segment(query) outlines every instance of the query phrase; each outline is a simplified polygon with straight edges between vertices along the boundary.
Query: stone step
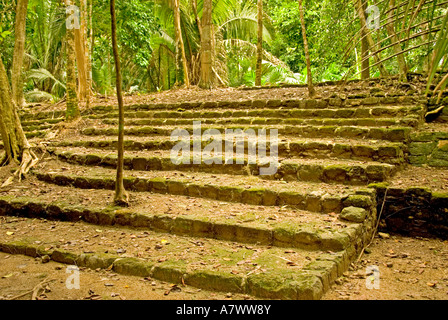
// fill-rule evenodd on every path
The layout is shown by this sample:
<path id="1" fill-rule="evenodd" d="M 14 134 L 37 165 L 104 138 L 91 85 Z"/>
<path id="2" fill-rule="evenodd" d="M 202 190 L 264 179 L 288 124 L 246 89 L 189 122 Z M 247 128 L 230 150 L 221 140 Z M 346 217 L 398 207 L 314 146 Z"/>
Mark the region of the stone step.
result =
<path id="1" fill-rule="evenodd" d="M 48 121 L 48 119 L 56 119 L 65 118 L 65 115 L 66 111 L 64 110 L 59 110 L 57 111 L 47 111 L 33 112 L 23 113 L 19 114 L 21 121 L 29 121 L 44 120 Z"/>
<path id="2" fill-rule="evenodd" d="M 220 131 L 224 135 L 225 130 L 235 130 L 240 129 L 244 131 L 251 129 L 256 131 L 259 130 L 277 130 L 281 136 L 290 136 L 310 138 L 340 138 L 357 139 L 384 140 L 394 142 L 408 142 L 412 128 L 408 127 L 399 127 L 387 128 L 379 127 L 347 126 L 343 127 L 337 126 L 294 126 L 290 125 L 274 126 L 259 126 L 253 125 L 249 126 L 239 125 L 219 126 L 201 125 L 201 131 L 202 135 L 207 129 L 215 129 Z M 161 127 L 155 126 L 134 126 L 130 127 L 125 127 L 125 135 L 130 136 L 171 136 L 172 133 L 180 128 L 165 126 Z M 88 127 L 81 130 L 81 134 L 89 136 L 114 136 L 118 135 L 118 128 L 109 126 L 96 127 Z M 188 126 L 182 129 L 188 131 L 192 136 L 193 132 L 192 126 Z"/>
<path id="3" fill-rule="evenodd" d="M 296 300 L 300 299 L 313 300 L 320 299 L 337 277 L 341 276 L 347 268 L 354 255 L 355 249 L 336 252 L 330 252 L 280 248 L 260 245 L 247 245 L 204 238 L 193 238 L 125 227 L 111 227 L 103 224 L 99 230 L 97 225 L 78 222 L 51 221 L 54 230 L 62 231 L 64 239 L 54 239 L 53 233 L 48 232 L 49 221 L 40 219 L 15 218 L 11 223 L 0 225 L 0 251 L 12 254 L 21 254 L 33 257 L 48 255 L 52 261 L 93 269 L 108 269 L 120 274 L 137 276 L 143 278 L 148 277 L 178 285 L 188 285 L 207 290 L 248 294 L 259 298 Z M 62 213 L 73 211 L 69 206 L 61 208 L 56 204 L 28 201 L 21 204 L 18 199 L 13 206 L 28 205 L 44 214 L 60 209 Z M 17 232 L 10 236 L 5 235 L 8 230 L 26 229 L 26 236 L 22 236 Z"/>
<path id="4" fill-rule="evenodd" d="M 338 108 L 379 105 L 419 105 L 427 102 L 424 98 L 403 95 L 373 96 L 369 96 L 357 94 L 350 94 L 345 97 L 339 97 L 320 99 L 251 99 L 228 101 L 215 101 L 167 103 L 162 102 L 156 103 L 149 102 L 147 103 L 132 103 L 124 105 L 126 110 L 142 111 L 149 110 L 153 111 L 160 110 L 195 110 L 240 109 L 277 109 L 281 108 L 298 109 L 323 109 L 331 107 Z M 109 112 L 117 109 L 117 106 L 110 105 L 97 105 L 90 109 L 94 113 Z"/>
<path id="5" fill-rule="evenodd" d="M 170 206 L 170 212 L 164 212 L 165 208 L 144 209 L 140 206 L 134 206 L 130 209 L 121 209 L 117 207 L 106 207 L 86 208 L 86 206 L 70 205 L 63 201 L 44 202 L 41 198 L 19 197 L 12 204 L 4 203 L 0 199 L 1 209 L 10 214 L 22 215 L 32 218 L 40 217 L 52 220 L 75 221 L 85 221 L 93 224 L 124 226 L 178 235 L 237 242 L 248 244 L 260 244 L 270 246 L 293 248 L 308 250 L 337 251 L 345 250 L 355 238 L 356 234 L 361 231 L 364 222 L 373 220 L 368 216 L 367 210 L 363 210 L 363 214 L 354 222 L 346 220 L 335 215 L 329 215 L 289 210 L 282 212 L 282 217 L 273 221 L 268 218 L 274 216 L 268 212 L 257 212 L 255 208 L 245 211 L 231 214 L 222 212 L 223 205 L 214 205 L 213 211 L 216 214 L 210 214 L 211 210 L 196 210 L 192 213 L 187 212 L 179 206 Z M 59 187 L 58 191 L 64 193 L 71 192 L 69 187 Z M 138 199 L 152 197 L 151 194 L 139 194 Z M 91 191 L 90 196 L 99 195 L 105 192 Z M 85 196 L 90 191 L 82 190 Z M 184 202 L 189 199 L 178 200 Z"/>
<path id="6" fill-rule="evenodd" d="M 252 176 L 213 175 L 205 173 L 196 172 L 192 173 L 175 171 L 137 171 L 125 171 L 124 183 L 127 190 L 139 192 L 151 192 L 159 194 L 167 194 L 223 201 L 231 203 L 240 203 L 263 206 L 286 206 L 297 209 L 320 213 L 339 213 L 346 207 L 352 206 L 370 208 L 372 203 L 368 198 L 373 196 L 364 188 L 359 186 L 349 186 L 321 183 L 290 181 L 262 180 Z M 52 160 L 39 164 L 33 171 L 38 179 L 50 183 L 63 186 L 72 186 L 83 189 L 100 189 L 114 190 L 116 170 L 107 168 L 82 166 Z M 360 196 L 351 196 L 354 194 L 360 194 Z"/>
<path id="7" fill-rule="evenodd" d="M 52 124 L 56 124 L 65 121 L 65 118 L 51 118 L 47 119 L 33 120 L 21 121 L 22 126 L 28 126 L 41 125 Z"/>
<path id="8" fill-rule="evenodd" d="M 25 134 L 25 135 L 28 139 L 37 138 L 42 138 L 46 136 L 46 135 L 49 131 L 50 130 L 46 129 L 31 131 L 26 131 L 24 128 Z"/>
<path id="9" fill-rule="evenodd" d="M 25 132 L 41 131 L 53 128 L 55 126 L 52 124 L 42 124 L 24 125 L 22 123 L 22 127 Z"/>
<path id="10" fill-rule="evenodd" d="M 257 176 L 263 179 L 270 179 L 290 181 L 310 181 L 330 183 L 339 183 L 353 185 L 361 185 L 376 182 L 384 182 L 396 172 L 396 166 L 377 162 L 365 162 L 350 160 L 326 160 L 298 158 L 292 159 L 278 159 L 272 158 L 251 162 L 250 159 L 233 157 L 227 159 L 221 155 L 206 157 L 199 155 L 199 161 L 196 165 L 195 154 L 185 157 L 171 158 L 169 151 L 144 152 L 138 151 L 128 151 L 125 156 L 124 165 L 127 170 L 147 170 L 201 172 L 215 174 L 248 175 Z M 98 150 L 78 148 L 71 148 L 70 150 L 58 149 L 49 149 L 48 151 L 60 160 L 75 164 L 116 168 L 117 154 Z M 270 172 L 262 173 L 266 168 L 270 168 Z M 179 164 L 174 162 L 179 160 Z"/>
<path id="11" fill-rule="evenodd" d="M 278 155 L 282 158 L 299 157 L 323 159 L 331 158 L 370 161 L 375 161 L 392 164 L 403 164 L 406 160 L 405 155 L 407 152 L 406 146 L 401 143 L 392 143 L 380 141 L 349 140 L 345 139 L 308 139 L 298 140 L 293 137 L 290 138 L 286 137 L 279 137 L 278 147 Z M 145 151 L 170 150 L 177 145 L 180 141 L 171 141 L 169 137 L 160 136 L 154 137 L 136 137 L 130 139 L 126 139 L 124 143 L 126 151 Z M 50 146 L 57 147 L 76 147 L 109 150 L 117 150 L 117 140 L 106 136 L 86 136 L 81 140 L 66 140 L 54 142 Z M 249 148 L 249 140 L 257 146 L 257 142 L 250 139 L 246 139 L 242 142 L 244 145 L 244 151 L 246 155 Z M 235 141 L 225 140 L 222 141 L 222 150 L 225 150 L 226 143 L 231 143 L 235 146 Z M 201 148 L 203 148 L 211 143 L 211 141 L 201 141 Z M 270 142 L 266 141 L 266 150 L 270 153 Z M 196 140 L 190 139 L 190 145 L 192 147 Z"/>
<path id="12" fill-rule="evenodd" d="M 227 110 L 205 111 L 131 111 L 125 112 L 125 119 L 145 119 L 149 118 L 158 119 L 214 119 L 237 118 L 253 118 L 268 119 L 272 118 L 289 119 L 304 119 L 315 118 L 338 119 L 373 118 L 387 118 L 411 116 L 417 119 L 422 119 L 424 110 L 422 107 L 410 106 L 373 106 L 369 107 L 346 108 L 328 109 L 267 109 L 245 110 Z M 112 118 L 116 119 L 119 114 L 116 112 L 88 116 L 91 118 Z"/>
<path id="13" fill-rule="evenodd" d="M 125 120 L 125 126 L 140 126 L 187 125 L 191 125 L 195 121 L 201 121 L 202 124 L 211 125 L 235 124 L 250 125 L 272 125 L 276 124 L 281 125 L 318 125 L 347 126 L 356 126 L 379 127 L 394 126 L 417 127 L 421 124 L 420 120 L 414 117 L 394 118 L 366 118 L 344 119 L 333 118 L 315 119 L 280 118 L 247 118 L 219 118 L 205 119 L 201 118 L 183 119 L 167 118 L 169 119 L 140 119 L 140 118 Z M 113 119 L 103 118 L 102 123 L 109 125 L 118 125 L 118 119 Z"/>

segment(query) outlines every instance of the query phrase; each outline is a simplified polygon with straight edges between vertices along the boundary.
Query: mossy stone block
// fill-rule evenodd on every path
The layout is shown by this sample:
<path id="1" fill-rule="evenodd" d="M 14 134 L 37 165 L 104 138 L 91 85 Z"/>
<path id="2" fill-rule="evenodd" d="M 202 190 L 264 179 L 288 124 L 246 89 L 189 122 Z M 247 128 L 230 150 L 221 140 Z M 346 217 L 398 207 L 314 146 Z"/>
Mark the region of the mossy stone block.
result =
<path id="1" fill-rule="evenodd" d="M 76 265 L 79 260 L 79 255 L 76 254 L 72 252 L 67 251 L 60 249 L 54 249 L 51 255 L 51 259 L 54 261 L 66 264 L 72 265 Z"/>
<path id="2" fill-rule="evenodd" d="M 149 181 L 152 190 L 157 193 L 167 193 L 168 189 L 167 184 L 167 180 L 163 178 L 154 178 Z"/>
<path id="3" fill-rule="evenodd" d="M 187 188 L 185 183 L 180 181 L 167 181 L 167 185 L 168 193 L 175 195 L 186 195 L 186 192 Z"/>
<path id="4" fill-rule="evenodd" d="M 147 277 L 151 275 L 152 264 L 146 261 L 141 260 L 136 258 L 119 258 L 114 261 L 113 266 L 113 270 L 119 274 L 136 276 L 143 277 Z"/>
<path id="5" fill-rule="evenodd" d="M 317 165 L 301 165 L 299 170 L 297 174 L 299 180 L 303 181 L 320 182 L 324 171 L 322 166 L 315 164 Z"/>
<path id="6" fill-rule="evenodd" d="M 238 226 L 236 229 L 236 240 L 241 242 L 250 243 L 257 243 L 263 245 L 271 245 L 273 236 L 272 235 L 272 231 L 265 228 L 260 227 L 244 226 Z"/>
<path id="7" fill-rule="evenodd" d="M 231 274 L 220 271 L 204 270 L 197 270 L 187 274 L 184 280 L 186 284 L 199 288 L 216 291 L 229 292 L 233 292 L 238 293 L 243 292 L 243 287 L 242 280 L 241 276 Z"/>
<path id="8" fill-rule="evenodd" d="M 436 142 L 411 142 L 409 145 L 409 152 L 411 156 L 429 155 L 433 151 L 437 144 Z"/>
<path id="9" fill-rule="evenodd" d="M 318 300 L 322 296 L 323 290 L 323 286 L 321 281 L 318 277 L 311 275 L 306 275 L 297 273 L 293 274 L 286 271 L 280 272 L 270 272 L 254 275 L 250 275 L 247 279 L 247 283 L 248 293 L 261 298 L 288 300 Z"/>
<path id="10" fill-rule="evenodd" d="M 263 196 L 265 189 L 253 188 L 246 190 L 243 191 L 242 196 L 242 202 L 248 204 L 257 205 L 261 205 L 263 201 Z"/>
<path id="11" fill-rule="evenodd" d="M 373 204 L 372 200 L 369 196 L 361 195 L 350 195 L 350 196 L 346 198 L 343 202 L 344 207 L 357 207 L 366 209 L 370 209 Z"/>
<path id="12" fill-rule="evenodd" d="M 163 263 L 155 265 L 152 270 L 151 277 L 159 280 L 168 282 L 176 284 L 181 283 L 183 278 L 186 277 L 186 270 L 184 265 L 182 261 L 170 262 L 172 261 L 168 261 Z"/>
<path id="13" fill-rule="evenodd" d="M 366 218 L 368 213 L 366 209 L 357 207 L 350 206 L 343 209 L 340 214 L 340 218 L 347 221 L 359 223 L 363 222 Z"/>
<path id="14" fill-rule="evenodd" d="M 244 189 L 239 187 L 223 186 L 221 186 L 218 191 L 217 199 L 222 201 L 237 202 L 241 202 L 242 200 L 242 195 L 244 191 Z"/>
<path id="15" fill-rule="evenodd" d="M 304 195 L 296 192 L 290 191 L 283 191 L 278 194 L 278 204 L 281 205 L 297 206 L 303 208 L 305 205 L 305 201 L 306 199 Z"/>
<path id="16" fill-rule="evenodd" d="M 347 178 L 348 168 L 344 166 L 334 165 L 330 166 L 328 166 L 324 168 L 323 175 L 323 181 L 328 182 L 338 182 L 342 183 L 346 181 Z"/>

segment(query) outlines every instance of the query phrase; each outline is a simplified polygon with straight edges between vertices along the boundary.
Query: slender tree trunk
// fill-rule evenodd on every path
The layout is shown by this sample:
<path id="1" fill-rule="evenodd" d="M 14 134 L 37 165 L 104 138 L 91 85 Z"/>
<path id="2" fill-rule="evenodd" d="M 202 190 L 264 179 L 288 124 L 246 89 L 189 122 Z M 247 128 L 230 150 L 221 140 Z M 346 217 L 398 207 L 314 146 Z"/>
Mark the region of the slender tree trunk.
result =
<path id="1" fill-rule="evenodd" d="M 301 23 L 303 40 L 305 52 L 307 69 L 307 81 L 309 93 L 310 98 L 315 96 L 315 91 L 312 78 L 311 65 L 309 51 L 306 33 L 306 29 L 304 17 L 304 12 L 303 7 L 302 0 L 299 0 L 300 17 Z"/>
<path id="2" fill-rule="evenodd" d="M 370 60 L 371 59 L 367 58 L 369 54 L 369 46 L 368 42 L 366 38 L 366 34 L 365 29 L 362 29 L 361 34 L 362 39 L 361 42 L 361 79 L 365 80 L 370 79 Z M 365 12 L 367 8 L 367 3 L 366 1 L 363 5 L 363 12 Z"/>
<path id="3" fill-rule="evenodd" d="M 120 206 L 128 206 L 129 196 L 125 190 L 123 181 L 124 161 L 124 109 L 122 91 L 122 84 L 121 67 L 117 42 L 116 22 L 115 7 L 115 0 L 110 0 L 111 25 L 112 35 L 112 44 L 115 63 L 116 75 L 116 84 L 119 113 L 118 138 L 118 150 L 117 168 L 114 203 Z"/>
<path id="4" fill-rule="evenodd" d="M 362 0 L 354 0 L 355 7 L 359 17 L 361 26 L 362 34 L 364 34 L 366 39 L 369 46 L 370 51 L 376 51 L 375 48 L 376 48 L 375 43 L 372 37 L 367 28 L 367 24 L 364 10 L 363 9 Z M 376 66 L 379 68 L 381 76 L 384 77 L 388 76 L 388 73 L 386 69 L 382 63 L 381 63 Z M 377 64 L 380 60 L 380 54 L 378 53 L 374 55 L 374 60 Z"/>
<path id="5" fill-rule="evenodd" d="M 201 43 L 201 69 L 199 87 L 206 89 L 211 89 L 214 83 L 213 76 L 213 47 L 212 12 L 212 0 L 204 0 L 203 9 L 203 13 L 201 23 L 202 32 Z"/>
<path id="6" fill-rule="evenodd" d="M 262 67 L 263 45 L 263 0 L 257 0 L 258 16 L 258 22 L 257 43 L 257 48 L 256 69 L 256 73 L 255 86 L 261 86 L 262 74 Z"/>
<path id="7" fill-rule="evenodd" d="M 88 0 L 81 0 L 81 10 L 82 32 L 84 53 L 85 57 L 84 58 L 85 65 L 86 85 L 85 100 L 86 104 L 86 108 L 89 108 L 92 84 L 91 83 L 91 68 L 90 51 L 88 38 L 89 26 L 91 28 L 91 21 L 90 17 L 89 12 L 90 5 Z"/>
<path id="8" fill-rule="evenodd" d="M 395 54 L 398 54 L 397 59 L 400 71 L 400 79 L 403 81 L 407 81 L 407 76 L 408 70 L 406 61 L 403 53 L 399 53 L 403 50 L 402 49 L 399 43 L 400 40 L 398 35 L 395 33 L 395 29 L 392 21 L 394 17 L 393 14 L 393 10 L 392 10 L 395 6 L 395 0 L 390 0 L 389 5 L 388 19 L 386 27 L 388 34 L 391 38 L 392 43 L 395 45 L 393 46 Z"/>
<path id="9" fill-rule="evenodd" d="M 17 0 L 16 14 L 15 27 L 15 40 L 13 56 L 12 70 L 11 81 L 12 89 L 12 93 L 13 99 L 16 104 L 18 108 L 20 108 L 25 105 L 25 102 L 23 90 L 23 75 L 22 71 L 25 48 L 26 26 L 26 20 L 27 12 L 28 0 Z"/>
<path id="10" fill-rule="evenodd" d="M 201 40 L 202 36 L 202 31 L 201 22 L 198 15 L 197 2 L 197 0 L 192 0 L 192 7 L 195 18 L 196 23 L 198 28 L 199 37 Z"/>
<path id="11" fill-rule="evenodd" d="M 176 80 L 179 84 L 184 83 L 189 89 L 190 83 L 184 44 L 182 36 L 182 31 L 181 27 L 180 14 L 179 0 L 173 0 L 174 4 L 173 12 L 174 12 L 175 41 L 176 59 Z"/>
<path id="12" fill-rule="evenodd" d="M 66 89 L 67 93 L 66 104 L 66 120 L 72 120 L 78 118 L 80 115 L 78 103 L 77 90 L 76 76 L 75 61 L 76 60 L 75 53 L 75 30 L 72 25 L 72 28 L 67 28 L 66 33 L 66 54 L 67 58 L 66 67 Z M 72 5 L 71 0 L 66 0 L 66 5 L 68 6 Z M 67 12 L 67 17 L 69 17 L 71 13 Z"/>
<path id="13" fill-rule="evenodd" d="M 89 12 L 89 23 L 90 27 L 89 32 L 89 49 L 88 70 L 88 77 L 90 87 L 92 91 L 91 93 L 93 93 L 93 84 L 92 65 L 91 52 L 94 52 L 93 51 L 95 40 L 93 28 L 93 0 L 88 0 Z"/>
<path id="14" fill-rule="evenodd" d="M 81 101 L 86 101 L 87 95 L 87 72 L 85 46 L 84 35 L 86 31 L 86 27 L 85 10 L 83 10 L 83 5 L 84 0 L 81 0 L 80 17 L 80 28 L 74 28 L 75 43 L 75 47 L 76 61 L 78 73 L 78 99 Z"/>

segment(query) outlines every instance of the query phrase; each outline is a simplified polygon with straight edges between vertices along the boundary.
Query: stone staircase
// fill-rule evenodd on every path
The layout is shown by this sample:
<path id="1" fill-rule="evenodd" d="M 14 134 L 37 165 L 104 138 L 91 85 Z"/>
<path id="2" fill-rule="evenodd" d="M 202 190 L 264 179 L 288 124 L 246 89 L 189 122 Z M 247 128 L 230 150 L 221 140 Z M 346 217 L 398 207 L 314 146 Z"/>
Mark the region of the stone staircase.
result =
<path id="1" fill-rule="evenodd" d="M 376 95 L 366 96 L 336 94 L 329 99 L 265 100 L 133 104 L 126 106 L 125 147 L 125 186 L 131 197 L 131 206 L 125 209 L 103 205 L 99 199 L 110 198 L 114 188 L 116 160 L 117 108 L 110 106 L 96 106 L 83 115 L 86 124 L 65 138 L 54 138 L 48 149 L 51 156 L 40 163 L 33 171 L 39 189 L 57 191 L 57 197 L 49 198 L 46 193 L 20 197 L 0 196 L 0 213 L 60 220 L 87 222 L 86 232 L 92 231 L 97 224 L 129 232 L 139 230 L 156 242 L 166 239 L 172 244 L 162 250 L 151 250 L 151 254 L 138 255 L 129 248 L 126 255 L 106 253 L 107 246 L 93 245 L 90 253 L 53 248 L 49 254 L 56 261 L 93 267 L 110 267 L 119 272 L 190 285 L 205 289 L 245 293 L 258 298 L 279 299 L 319 299 L 359 255 L 372 237 L 376 223 L 377 213 L 376 192 L 368 184 L 387 181 L 407 164 L 409 135 L 423 122 L 425 109 L 414 96 L 398 95 Z M 180 128 L 193 134 L 193 121 L 201 121 L 201 132 L 211 129 L 278 130 L 278 142 L 267 141 L 267 151 L 278 150 L 279 169 L 272 175 L 260 175 L 260 169 L 267 166 L 264 162 L 251 163 L 248 159 L 246 150 L 260 142 L 250 139 L 244 143 L 246 153 L 242 158 L 232 157 L 232 165 L 222 152 L 212 156 L 224 164 L 208 164 L 204 158 L 199 164 L 173 164 L 170 151 L 178 142 L 169 138 L 173 131 Z M 55 112 L 23 115 L 24 127 L 30 137 L 40 137 L 64 116 Z M 18 238 L 8 242 L 2 238 L 2 251 L 41 253 L 42 247 L 30 249 L 33 245 Z M 188 254 L 192 244 L 209 250 L 203 255 Z M 191 139 L 187 144 L 205 147 L 212 141 Z M 73 190 L 87 198 L 81 205 L 74 200 Z M 236 143 L 223 139 L 221 150 Z M 44 237 L 40 241 L 46 244 L 55 240 Z"/>

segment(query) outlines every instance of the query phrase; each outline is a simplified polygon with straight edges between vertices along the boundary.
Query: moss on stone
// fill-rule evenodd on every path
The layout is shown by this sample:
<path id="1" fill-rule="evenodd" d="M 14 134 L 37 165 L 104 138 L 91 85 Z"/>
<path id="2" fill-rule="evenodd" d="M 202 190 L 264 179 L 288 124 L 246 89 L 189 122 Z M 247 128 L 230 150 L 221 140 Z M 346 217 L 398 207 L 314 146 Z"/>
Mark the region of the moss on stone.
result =
<path id="1" fill-rule="evenodd" d="M 125 275 L 129 275 L 143 277 L 147 277 L 151 275 L 151 269 L 153 265 L 150 262 L 135 258 L 119 258 L 114 261 L 113 266 L 113 270 L 118 273 Z"/>
<path id="2" fill-rule="evenodd" d="M 154 278 L 159 280 L 168 282 L 173 283 L 182 283 L 182 279 L 187 275 L 185 263 L 182 261 L 167 261 L 160 264 L 155 265 L 152 270 L 151 275 Z"/>
<path id="3" fill-rule="evenodd" d="M 369 196 L 361 195 L 351 195 L 347 198 L 343 202 L 344 207 L 348 207 L 352 206 L 353 207 L 357 207 L 366 209 L 370 209 L 370 208 L 373 204 L 372 200 Z"/>
<path id="4" fill-rule="evenodd" d="M 261 205 L 263 200 L 263 195 L 266 189 L 262 188 L 250 188 L 252 189 L 244 190 L 242 193 L 242 202 L 248 204 L 257 205 Z"/>
<path id="5" fill-rule="evenodd" d="M 284 271 L 285 272 L 267 272 L 263 274 L 251 275 L 247 278 L 247 285 L 248 293 L 263 298 L 271 299 L 294 300 L 316 300 L 320 298 L 323 292 L 323 287 L 319 277 Z"/>
<path id="6" fill-rule="evenodd" d="M 226 292 L 243 292 L 242 277 L 240 276 L 220 271 L 202 270 L 197 270 L 187 274 L 185 279 L 185 283 L 192 286 L 208 290 L 212 290 Z"/>

